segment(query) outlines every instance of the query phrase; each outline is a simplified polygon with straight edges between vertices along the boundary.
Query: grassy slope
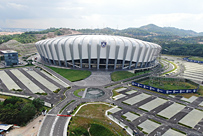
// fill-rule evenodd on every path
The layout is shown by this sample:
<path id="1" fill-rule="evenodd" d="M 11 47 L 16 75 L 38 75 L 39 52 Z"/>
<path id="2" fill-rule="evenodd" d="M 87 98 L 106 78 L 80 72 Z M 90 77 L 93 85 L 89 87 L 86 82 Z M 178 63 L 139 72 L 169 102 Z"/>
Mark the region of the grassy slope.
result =
<path id="1" fill-rule="evenodd" d="M 86 78 L 91 75 L 91 72 L 87 70 L 78 70 L 68 69 L 58 68 L 47 66 L 49 68 L 61 75 L 70 81 L 75 82 L 73 81 L 78 81 Z"/>
<path id="2" fill-rule="evenodd" d="M 128 78 L 135 76 L 136 75 L 127 71 L 115 71 L 117 72 L 113 72 L 111 75 L 112 82 L 113 81 L 117 81 Z"/>
<path id="3" fill-rule="evenodd" d="M 151 72 L 150 71 L 146 71 L 140 72 L 134 73 L 136 74 L 126 71 L 117 71 L 112 73 L 111 72 L 111 77 L 112 81 L 117 81 L 132 77 L 140 75 L 147 73 Z"/>

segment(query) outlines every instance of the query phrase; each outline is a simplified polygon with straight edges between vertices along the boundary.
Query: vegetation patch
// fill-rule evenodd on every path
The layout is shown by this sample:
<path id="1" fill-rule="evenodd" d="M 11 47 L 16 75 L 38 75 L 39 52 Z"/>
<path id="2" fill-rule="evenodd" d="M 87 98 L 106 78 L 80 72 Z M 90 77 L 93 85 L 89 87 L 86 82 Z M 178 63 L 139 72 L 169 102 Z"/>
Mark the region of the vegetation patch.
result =
<path id="1" fill-rule="evenodd" d="M 85 91 L 85 88 L 80 89 L 76 90 L 73 92 L 74 95 L 81 98 L 83 96 L 78 95 L 79 92 Z"/>
<path id="2" fill-rule="evenodd" d="M 144 129 L 138 126 L 136 127 L 141 131 Z"/>
<path id="3" fill-rule="evenodd" d="M 111 87 L 117 85 L 121 83 L 116 83 L 108 86 L 105 86 L 105 88 Z"/>
<path id="4" fill-rule="evenodd" d="M 148 119 L 151 121 L 156 123 L 161 124 L 161 123 L 153 119 Z"/>
<path id="5" fill-rule="evenodd" d="M 65 78 L 72 82 L 73 82 L 85 79 L 86 78 L 91 75 L 91 72 L 87 70 L 80 70 L 66 69 L 53 67 L 47 66 L 47 67 L 51 69 Z"/>
<path id="6" fill-rule="evenodd" d="M 156 116 L 166 119 L 169 119 L 166 117 L 162 116 L 158 114 Z"/>
<path id="7" fill-rule="evenodd" d="M 177 123 L 188 128 L 192 128 L 192 127 L 179 122 Z"/>
<path id="8" fill-rule="evenodd" d="M 146 112 L 148 112 L 148 111 L 139 107 L 138 109 L 142 110 Z"/>
<path id="9" fill-rule="evenodd" d="M 47 95 L 47 93 L 41 93 L 38 92 L 34 94 L 43 95 Z"/>
<path id="10" fill-rule="evenodd" d="M 140 114 L 130 111 L 130 113 L 132 113 L 136 115 L 140 116 Z"/>
<path id="11" fill-rule="evenodd" d="M 105 111 L 109 109 L 110 108 L 108 105 L 100 104 L 90 104 L 83 106 L 79 111 L 73 118 L 72 116 L 72 121 L 70 122 L 68 132 L 68 136 L 75 136 L 77 135 L 75 134 L 80 132 L 80 133 L 78 136 L 84 135 L 82 136 L 89 136 L 89 134 L 92 136 L 111 136 L 124 135 L 128 135 L 126 134 L 128 133 L 115 123 L 113 122 L 105 116 Z M 89 132 L 88 134 L 85 132 Z M 107 131 L 108 133 L 108 134 L 106 133 Z M 79 131 L 78 129 L 79 127 Z M 77 132 L 78 130 L 79 132 Z"/>
<path id="12" fill-rule="evenodd" d="M 148 70 L 149 71 L 144 71 L 133 73 L 126 71 L 118 71 L 111 73 L 111 77 L 112 81 L 119 81 L 124 79 L 129 78 L 140 75 L 151 72 Z"/>
<path id="13" fill-rule="evenodd" d="M 120 116 L 124 119 L 128 118 L 126 116 L 122 115 Z"/>
<path id="14" fill-rule="evenodd" d="M 122 103 L 127 105 L 131 106 L 131 105 L 122 101 Z"/>
<path id="15" fill-rule="evenodd" d="M 114 88 L 112 91 L 113 93 L 113 97 L 120 94 L 120 93 L 115 90 L 117 90 L 122 88 L 126 88 L 124 87 L 116 87 L 118 88 Z"/>
<path id="16" fill-rule="evenodd" d="M 162 74 L 163 75 L 170 73 L 177 69 L 177 65 L 174 63 L 165 59 L 163 59 L 163 60 L 168 62 L 172 64 L 174 67 L 173 69 L 169 71 Z"/>
<path id="17" fill-rule="evenodd" d="M 56 93 L 60 93 L 58 92 L 62 89 L 59 88 L 54 91 L 52 92 Z"/>
<path id="18" fill-rule="evenodd" d="M 99 124 L 91 124 L 90 126 L 90 130 L 89 131 L 91 135 L 92 136 L 113 136 L 116 135 L 112 133 L 114 132 L 112 132 L 107 128 Z"/>
<path id="19" fill-rule="evenodd" d="M 169 90 L 173 90 L 188 89 L 196 89 L 197 87 L 197 86 L 185 81 L 186 80 L 182 81 L 177 79 L 165 78 L 151 78 L 153 79 L 148 79 L 140 82 L 141 84 L 145 84 L 146 85 L 155 87 L 160 89 Z"/>
<path id="20" fill-rule="evenodd" d="M 117 81 L 121 80 L 135 76 L 136 75 L 132 73 L 127 71 L 118 71 L 111 73 L 111 77 L 112 81 Z"/>
<path id="21" fill-rule="evenodd" d="M 12 89 L 12 91 L 22 92 L 22 89 Z"/>
<path id="22" fill-rule="evenodd" d="M 113 94 L 113 97 L 120 94 L 121 93 L 116 92 L 118 91 L 112 90 Z"/>
<path id="23" fill-rule="evenodd" d="M 43 109 L 45 109 L 44 105 L 44 101 L 38 98 L 31 101 L 31 100 L 21 98 L 12 96 L 13 97 L 9 97 L 5 96 L 4 98 L 6 98 L 4 102 L 0 102 L 0 121 L 6 124 L 15 124 L 23 126 L 33 118 L 36 114 L 40 114 Z"/>
<path id="24" fill-rule="evenodd" d="M 203 58 L 201 57 L 190 57 L 187 59 L 199 61 L 203 61 Z"/>
<path id="25" fill-rule="evenodd" d="M 176 131 L 186 135 L 186 133 L 180 130 L 175 128 L 170 128 Z"/>

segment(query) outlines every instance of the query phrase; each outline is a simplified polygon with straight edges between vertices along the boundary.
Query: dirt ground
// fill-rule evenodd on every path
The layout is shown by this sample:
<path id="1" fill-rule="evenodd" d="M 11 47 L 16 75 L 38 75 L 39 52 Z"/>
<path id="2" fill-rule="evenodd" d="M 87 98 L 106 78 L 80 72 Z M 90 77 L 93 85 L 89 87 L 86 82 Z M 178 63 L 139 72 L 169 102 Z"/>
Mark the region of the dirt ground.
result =
<path id="1" fill-rule="evenodd" d="M 8 136 L 37 136 L 40 126 L 45 116 L 42 115 L 38 117 L 28 124 L 27 126 L 19 128 L 15 128 L 10 131 L 8 131 L 10 132 L 5 135 Z M 40 121 L 41 119 L 41 123 Z"/>
<path id="2" fill-rule="evenodd" d="M 11 35 L 18 34 L 22 34 L 24 32 L 0 32 L 0 35 Z"/>

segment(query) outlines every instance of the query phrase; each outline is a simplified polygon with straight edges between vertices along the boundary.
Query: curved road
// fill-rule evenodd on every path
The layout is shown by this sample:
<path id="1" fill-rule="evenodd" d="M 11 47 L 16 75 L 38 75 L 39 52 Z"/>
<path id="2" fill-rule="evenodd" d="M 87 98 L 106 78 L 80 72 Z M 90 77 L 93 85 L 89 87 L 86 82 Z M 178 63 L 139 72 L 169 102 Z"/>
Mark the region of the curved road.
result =
<path id="1" fill-rule="evenodd" d="M 83 84 L 81 84 L 85 86 L 77 86 L 72 83 L 71 84 L 72 88 L 68 90 L 65 92 L 66 98 L 58 104 L 51 110 L 49 112 L 44 119 L 38 134 L 38 136 L 66 136 L 67 134 L 67 124 L 66 124 L 69 118 L 70 117 L 61 117 L 57 116 L 57 115 L 62 108 L 67 104 L 73 100 L 75 101 L 71 103 L 62 111 L 61 115 L 62 114 L 67 114 L 67 111 L 73 111 L 77 106 L 83 102 L 91 102 L 100 101 L 111 103 L 113 103 L 118 106 L 123 108 L 124 111 L 132 110 L 141 115 L 143 114 L 144 115 L 140 117 L 141 121 L 142 119 L 146 120 L 148 118 L 152 119 L 156 118 L 153 113 L 148 112 L 146 113 L 135 108 L 129 107 L 129 106 L 122 103 L 122 98 L 118 101 L 114 101 L 110 98 L 112 95 L 111 89 L 121 86 L 126 86 L 130 81 L 126 82 L 122 84 L 123 81 L 119 81 L 117 82 L 111 83 L 101 86 L 96 86 L 94 83 L 94 87 L 97 88 L 102 89 L 105 93 L 105 95 L 97 99 L 87 99 L 76 97 L 73 93 L 74 91 L 79 89 L 82 88 L 90 87 L 91 86 L 86 86 Z M 203 107 L 196 106 L 203 100 L 199 101 L 195 101 L 198 103 L 190 103 L 187 104 L 183 101 L 182 101 L 177 97 L 174 98 L 148 91 L 142 89 L 138 89 L 140 94 L 141 93 L 146 93 L 153 95 L 153 96 L 163 98 L 171 101 L 180 103 L 196 109 L 203 110 Z M 172 122 L 168 122 L 163 119 L 158 118 L 159 121 L 167 126 L 164 127 L 168 129 L 168 126 L 173 126 L 173 128 L 176 128 L 184 132 L 187 132 L 189 136 L 195 136 L 199 134 L 200 133 L 195 130 L 185 129 L 185 127 L 180 126 L 176 123 Z M 125 124 L 131 128 L 132 128 L 138 132 L 140 136 L 141 136 L 145 135 L 137 129 L 138 128 L 132 126 L 128 121 L 122 120 Z M 64 78 L 59 75 L 55 75 L 55 72 L 51 73 L 56 76 L 66 83 L 70 83 L 71 82 Z M 109 86 L 113 84 L 119 84 L 112 87 L 105 88 L 105 86 Z M 169 105 L 173 103 L 167 103 Z M 53 71 L 48 71 L 51 72 Z"/>
<path id="2" fill-rule="evenodd" d="M 73 93 L 74 91 L 84 87 L 85 86 L 80 87 L 78 86 L 74 86 L 70 89 L 65 92 L 66 98 L 58 104 L 51 110 L 48 113 L 45 118 L 39 131 L 38 136 L 62 136 L 65 130 L 65 132 L 67 132 L 67 128 L 64 128 L 65 125 L 68 120 L 68 117 L 63 117 L 57 116 L 62 108 L 67 104 L 70 102 L 71 102 L 62 112 L 61 114 L 64 115 L 68 114 L 67 113 L 67 111 L 72 111 L 80 104 L 84 102 L 93 102 L 98 101 L 98 102 L 102 101 L 111 102 L 110 96 L 112 96 L 111 90 L 107 89 L 106 89 L 103 87 L 95 87 L 104 90 L 105 94 L 105 95 L 97 99 L 88 99 L 76 97 Z M 74 102 L 72 102 L 70 101 L 74 100 Z"/>

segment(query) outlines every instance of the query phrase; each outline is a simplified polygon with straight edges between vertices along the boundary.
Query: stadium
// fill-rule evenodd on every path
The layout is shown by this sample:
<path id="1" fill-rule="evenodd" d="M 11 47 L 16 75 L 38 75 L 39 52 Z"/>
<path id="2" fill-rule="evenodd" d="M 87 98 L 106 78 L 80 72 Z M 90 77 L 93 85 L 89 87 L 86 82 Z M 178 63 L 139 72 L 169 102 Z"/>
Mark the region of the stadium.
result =
<path id="1" fill-rule="evenodd" d="M 38 51 L 43 61 L 52 65 L 55 65 L 63 67 L 77 68 L 98 69 L 131 69 L 146 68 L 151 67 L 157 65 L 156 59 L 161 51 L 161 46 L 154 43 L 142 41 L 137 39 L 119 36 L 103 35 L 73 35 L 69 36 L 65 36 L 49 39 L 39 41 L 35 44 Z"/>

